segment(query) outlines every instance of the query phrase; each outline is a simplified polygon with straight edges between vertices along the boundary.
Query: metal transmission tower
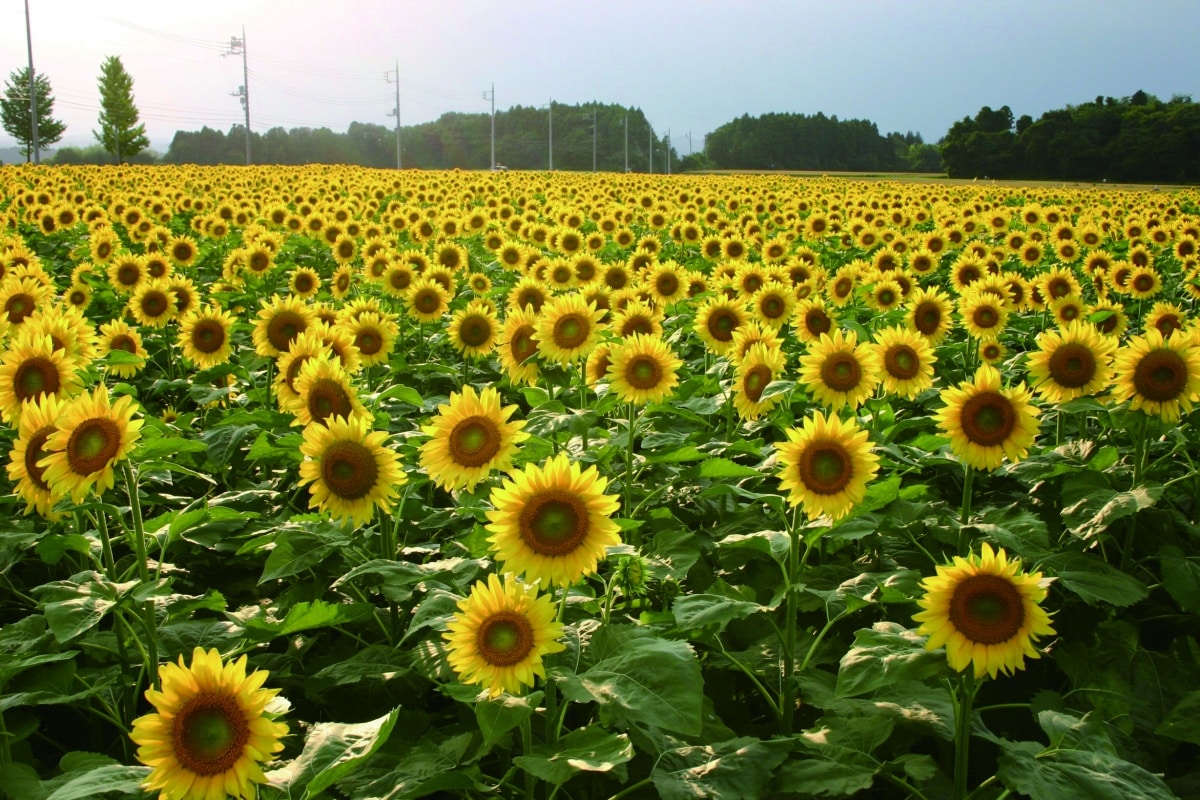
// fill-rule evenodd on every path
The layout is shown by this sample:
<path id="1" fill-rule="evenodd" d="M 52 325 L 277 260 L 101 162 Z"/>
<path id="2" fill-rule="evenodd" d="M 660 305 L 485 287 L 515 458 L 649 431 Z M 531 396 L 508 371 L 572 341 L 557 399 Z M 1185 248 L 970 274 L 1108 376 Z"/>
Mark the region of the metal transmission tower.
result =
<path id="1" fill-rule="evenodd" d="M 231 37 L 230 48 L 228 52 L 221 55 L 234 55 L 241 54 L 243 58 L 243 83 L 239 88 L 238 92 L 231 93 L 234 97 L 239 97 L 245 113 L 245 137 L 246 165 L 251 164 L 251 144 L 250 117 L 248 93 L 248 66 L 245 33 L 243 26 L 242 38 Z"/>
<path id="2" fill-rule="evenodd" d="M 489 169 L 495 169 L 497 165 L 495 153 L 495 107 L 494 82 L 489 90 L 483 92 L 483 99 L 491 101 L 491 148 L 490 153 L 491 159 Z"/>
<path id="3" fill-rule="evenodd" d="M 28 0 L 25 0 L 25 11 L 28 55 L 30 107 L 31 111 L 32 136 L 30 145 L 33 155 L 34 164 L 40 164 L 40 156 L 36 91 L 34 66 L 32 52 L 32 44 Z"/>
<path id="4" fill-rule="evenodd" d="M 396 161 L 398 170 L 402 169 L 401 130 L 400 103 L 399 70 L 397 60 L 394 80 L 391 72 L 385 72 L 385 80 L 390 83 L 396 83 L 396 88 L 395 107 L 388 115 L 396 117 L 396 126 L 395 130 L 396 140 Z"/>

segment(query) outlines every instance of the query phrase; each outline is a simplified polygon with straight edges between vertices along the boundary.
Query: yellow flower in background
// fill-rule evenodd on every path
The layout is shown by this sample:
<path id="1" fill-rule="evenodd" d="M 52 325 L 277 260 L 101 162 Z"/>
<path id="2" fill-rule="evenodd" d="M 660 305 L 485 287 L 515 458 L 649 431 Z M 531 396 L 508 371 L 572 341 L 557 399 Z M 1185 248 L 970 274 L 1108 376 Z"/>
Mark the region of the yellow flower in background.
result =
<path id="1" fill-rule="evenodd" d="M 598 340 L 602 314 L 579 293 L 571 293 L 553 297 L 544 304 L 536 321 L 534 338 L 543 359 L 565 365 L 587 356 Z"/>
<path id="2" fill-rule="evenodd" d="M 880 365 L 880 375 L 884 390 L 901 397 L 912 399 L 933 385 L 935 354 L 928 340 L 919 334 L 904 327 L 892 326 L 881 330 L 877 333 L 874 342 Z"/>
<path id="3" fill-rule="evenodd" d="M 0 418 L 9 423 L 19 420 L 24 402 L 50 395 L 65 399 L 81 389 L 77 371 L 77 362 L 61 350 L 56 350 L 50 335 L 44 335 L 30 337 L 22 336 L 10 343 L 0 356 Z"/>
<path id="4" fill-rule="evenodd" d="M 801 357 L 799 380 L 818 402 L 835 411 L 847 406 L 855 410 L 873 393 L 880 379 L 878 354 L 869 343 L 859 343 L 853 330 L 844 334 L 842 330 L 835 330 L 832 335 L 823 334 L 815 344 L 811 345 L 808 353 Z"/>
<path id="5" fill-rule="evenodd" d="M 923 610 L 912 617 L 920 624 L 917 632 L 930 636 L 925 645 L 928 651 L 944 646 L 951 669 L 961 672 L 972 666 L 975 678 L 1024 669 L 1024 659 L 1041 657 L 1034 645 L 1038 638 L 1055 634 L 1048 613 L 1039 605 L 1047 595 L 1041 573 L 1026 574 L 1021 572 L 1019 559 L 1008 560 L 1004 548 L 995 553 L 989 544 L 983 543 L 980 554 L 968 558 L 956 557 L 951 565 L 938 566 L 936 575 L 923 580 L 921 586 L 926 594 L 917 602 Z"/>
<path id="6" fill-rule="evenodd" d="M 54 520 L 59 516 L 53 512 L 54 505 L 64 496 L 45 480 L 45 468 L 38 463 L 47 455 L 45 447 L 50 435 L 54 432 L 63 404 L 56 395 L 44 395 L 25 404 L 19 421 L 17 437 L 10 452 L 10 459 L 6 468 L 9 478 L 14 484 L 14 492 L 26 502 L 25 515 L 35 511 L 44 518 Z"/>
<path id="7" fill-rule="evenodd" d="M 200 368 L 204 369 L 228 362 L 232 354 L 231 333 L 235 320 L 232 315 L 216 306 L 211 306 L 206 308 L 200 307 L 186 315 L 181 321 L 177 342 L 186 357 Z"/>
<path id="8" fill-rule="evenodd" d="M 1028 355 L 1028 365 L 1032 390 L 1049 402 L 1061 404 L 1080 397 L 1098 395 L 1107 389 L 1112 376 L 1111 360 L 1117 342 L 1099 334 L 1091 324 L 1077 320 L 1063 329 L 1043 331 L 1036 339 L 1038 349 Z"/>

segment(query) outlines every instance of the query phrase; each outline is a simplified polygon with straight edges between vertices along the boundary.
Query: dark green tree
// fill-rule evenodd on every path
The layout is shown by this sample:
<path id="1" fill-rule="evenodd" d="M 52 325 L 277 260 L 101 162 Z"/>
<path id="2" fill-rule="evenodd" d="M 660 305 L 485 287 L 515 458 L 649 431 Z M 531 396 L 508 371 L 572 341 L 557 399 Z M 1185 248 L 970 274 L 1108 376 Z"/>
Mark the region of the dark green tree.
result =
<path id="1" fill-rule="evenodd" d="M 149 146 L 149 140 L 145 133 L 145 125 L 139 122 L 139 114 L 133 98 L 133 79 L 125 69 L 118 56 L 109 56 L 102 64 L 99 85 L 101 97 L 100 130 L 94 132 L 95 137 L 114 158 L 118 164 L 125 162 Z"/>
<path id="2" fill-rule="evenodd" d="M 16 140 L 21 152 L 26 158 L 27 162 L 31 160 L 33 148 L 33 133 L 29 71 L 28 66 L 11 73 L 5 87 L 4 97 L 0 101 L 0 120 L 4 130 Z M 64 123 L 52 117 L 54 101 L 49 80 L 44 74 L 36 73 L 33 82 L 37 108 L 38 150 L 44 149 L 60 140 L 67 127 Z"/>

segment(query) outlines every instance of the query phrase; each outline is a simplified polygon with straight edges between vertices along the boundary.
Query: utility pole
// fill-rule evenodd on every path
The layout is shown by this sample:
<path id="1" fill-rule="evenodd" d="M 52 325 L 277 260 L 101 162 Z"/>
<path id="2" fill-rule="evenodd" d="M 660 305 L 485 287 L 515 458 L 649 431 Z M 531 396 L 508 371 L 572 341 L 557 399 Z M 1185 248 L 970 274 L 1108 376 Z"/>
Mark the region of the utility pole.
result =
<path id="1" fill-rule="evenodd" d="M 670 129 L 668 129 L 664 141 L 664 148 L 666 156 L 666 174 L 670 175 L 671 171 L 670 166 Z"/>
<path id="2" fill-rule="evenodd" d="M 31 108 L 32 140 L 30 144 L 35 164 L 40 164 L 40 152 L 39 141 L 35 75 L 32 52 L 32 44 L 30 23 L 29 6 L 28 0 L 25 0 L 25 10 L 27 37 L 30 106 Z"/>
<path id="3" fill-rule="evenodd" d="M 241 54 L 243 58 L 243 83 L 239 88 L 238 92 L 231 93 L 234 97 L 239 97 L 245 113 L 245 140 L 246 164 L 251 165 L 251 140 L 250 117 L 248 93 L 248 66 L 244 25 L 242 38 L 231 37 L 230 48 L 228 52 L 221 55 L 232 55 Z"/>
<path id="4" fill-rule="evenodd" d="M 597 120 L 598 120 L 597 108 L 594 106 L 593 113 L 593 172 L 597 172 L 597 152 L 598 130 Z"/>
<path id="5" fill-rule="evenodd" d="M 624 169 L 627 174 L 629 171 L 629 157 L 628 134 L 628 113 L 626 113 L 624 119 Z"/>
<path id="6" fill-rule="evenodd" d="M 397 170 L 402 169 L 401 152 L 401 128 L 400 105 L 400 94 L 398 61 L 396 61 L 395 79 L 393 80 L 390 72 L 385 72 L 385 80 L 390 83 L 394 82 L 396 86 L 395 108 L 388 114 L 396 117 L 396 150 Z"/>
<path id="7" fill-rule="evenodd" d="M 495 146 L 495 109 L 494 82 L 490 90 L 483 92 L 483 99 L 491 101 L 491 161 L 489 169 L 494 169 L 496 165 Z"/>
<path id="8" fill-rule="evenodd" d="M 689 152 L 689 157 L 693 152 L 692 143 L 692 139 L 690 129 L 687 133 L 687 137 Z"/>
<path id="9" fill-rule="evenodd" d="M 551 97 L 548 107 L 549 135 L 548 171 L 553 171 L 553 100 Z"/>

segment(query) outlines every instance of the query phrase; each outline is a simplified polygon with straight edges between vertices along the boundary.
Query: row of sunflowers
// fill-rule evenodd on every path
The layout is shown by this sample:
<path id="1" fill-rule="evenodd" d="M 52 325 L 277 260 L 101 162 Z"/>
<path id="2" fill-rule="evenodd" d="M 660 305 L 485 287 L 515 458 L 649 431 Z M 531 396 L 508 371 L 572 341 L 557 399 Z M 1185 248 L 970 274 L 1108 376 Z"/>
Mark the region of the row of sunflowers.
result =
<path id="1" fill-rule="evenodd" d="M 1066 784 L 1098 797 L 1182 798 L 1198 790 L 1200 674 L 1200 477 L 1195 405 L 1200 399 L 1200 210 L 1195 193 L 880 182 L 825 178 L 396 172 L 316 166 L 303 168 L 0 168 L 0 414 L 9 493 L 0 549 L 0 790 L 17 800 L 159 793 L 162 798 L 506 796 L 521 797 L 1059 797 Z"/>

